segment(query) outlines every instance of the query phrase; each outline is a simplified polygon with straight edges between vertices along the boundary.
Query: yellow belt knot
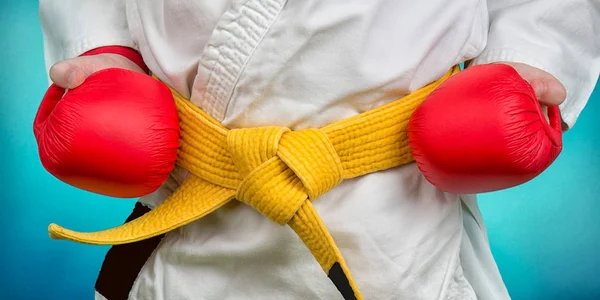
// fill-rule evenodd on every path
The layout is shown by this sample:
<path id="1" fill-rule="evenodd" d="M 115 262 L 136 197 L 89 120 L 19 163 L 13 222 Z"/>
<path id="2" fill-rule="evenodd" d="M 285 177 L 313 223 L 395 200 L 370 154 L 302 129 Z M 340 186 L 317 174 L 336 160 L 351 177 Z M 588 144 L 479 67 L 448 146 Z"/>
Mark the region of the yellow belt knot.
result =
<path id="1" fill-rule="evenodd" d="M 203 217 L 236 198 L 280 225 L 287 224 L 296 232 L 346 300 L 363 299 L 361 294 L 338 247 L 312 205 L 313 201 L 344 180 L 409 163 L 414 160 L 409 147 L 406 129 L 411 114 L 430 93 L 445 80 L 461 69 L 456 65 L 442 78 L 396 101 L 319 129 L 312 128 L 294 131 L 284 127 L 268 127 L 228 129 L 194 105 L 171 88 L 179 112 L 181 135 L 177 164 L 188 170 L 190 174 L 183 184 L 161 204 L 143 216 L 114 228 L 96 232 L 78 232 L 66 229 L 55 224 L 49 226 L 50 237 L 57 239 L 66 239 L 89 244 L 119 244 L 135 242 L 165 233 Z"/>
<path id="2" fill-rule="evenodd" d="M 283 225 L 288 223 L 307 199 L 314 200 L 341 182 L 343 178 L 343 168 L 340 160 L 335 150 L 324 133 L 317 129 L 309 129 L 294 131 L 284 127 L 260 127 L 258 128 L 237 129 L 229 131 L 227 141 L 230 153 L 234 163 L 244 178 L 236 191 L 236 199 L 245 203 L 275 222 Z M 276 188 L 278 193 L 272 193 Z"/>

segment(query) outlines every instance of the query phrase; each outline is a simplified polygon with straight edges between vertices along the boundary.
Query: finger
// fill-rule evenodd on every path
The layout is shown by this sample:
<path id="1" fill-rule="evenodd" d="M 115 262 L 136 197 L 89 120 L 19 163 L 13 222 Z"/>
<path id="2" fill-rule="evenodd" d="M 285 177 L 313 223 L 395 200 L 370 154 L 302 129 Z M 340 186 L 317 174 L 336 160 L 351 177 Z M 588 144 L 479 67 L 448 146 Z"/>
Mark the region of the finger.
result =
<path id="1" fill-rule="evenodd" d="M 566 90 L 562 84 L 555 80 L 540 79 L 536 79 L 530 82 L 537 98 L 540 103 L 549 106 L 557 106 L 561 104 L 566 98 Z"/>
<path id="2" fill-rule="evenodd" d="M 80 85 L 86 78 L 85 74 L 81 68 L 77 64 L 77 62 L 69 61 L 64 61 L 56 64 L 52 66 L 49 72 L 50 77 L 53 82 L 59 86 L 66 89 L 71 89 L 75 87 Z"/>
<path id="3" fill-rule="evenodd" d="M 125 57 L 115 54 L 107 54 L 109 53 L 90 56 L 83 56 L 74 58 L 60 62 L 51 67 L 49 74 L 52 81 L 59 86 L 68 89 L 72 89 L 82 84 L 89 75 L 103 69 L 112 68 L 122 68 L 140 72 L 144 72 L 142 69 Z"/>

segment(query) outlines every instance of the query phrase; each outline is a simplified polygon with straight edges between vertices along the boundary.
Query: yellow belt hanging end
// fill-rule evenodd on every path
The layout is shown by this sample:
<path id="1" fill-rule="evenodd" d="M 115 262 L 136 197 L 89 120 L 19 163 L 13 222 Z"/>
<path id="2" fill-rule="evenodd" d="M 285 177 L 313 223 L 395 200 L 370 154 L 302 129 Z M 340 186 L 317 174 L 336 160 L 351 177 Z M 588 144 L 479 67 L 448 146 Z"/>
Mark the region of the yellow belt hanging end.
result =
<path id="1" fill-rule="evenodd" d="M 261 127 L 229 130 L 171 88 L 180 114 L 181 140 L 177 163 L 189 171 L 190 175 L 180 187 L 162 203 L 143 216 L 117 227 L 103 231 L 83 233 L 69 230 L 54 224 L 49 225 L 49 235 L 55 239 L 65 239 L 88 244 L 120 244 L 136 242 L 162 234 L 199 219 L 235 199 L 249 205 L 268 218 L 281 225 L 289 225 L 299 236 L 345 299 L 363 299 L 346 263 L 334 241 L 311 203 L 343 180 L 399 166 L 414 161 L 409 148 L 406 129 L 411 114 L 432 91 L 445 80 L 459 71 L 459 67 L 455 66 L 440 79 L 400 99 L 372 110 L 318 129 L 306 129 L 294 131 L 284 127 Z"/>

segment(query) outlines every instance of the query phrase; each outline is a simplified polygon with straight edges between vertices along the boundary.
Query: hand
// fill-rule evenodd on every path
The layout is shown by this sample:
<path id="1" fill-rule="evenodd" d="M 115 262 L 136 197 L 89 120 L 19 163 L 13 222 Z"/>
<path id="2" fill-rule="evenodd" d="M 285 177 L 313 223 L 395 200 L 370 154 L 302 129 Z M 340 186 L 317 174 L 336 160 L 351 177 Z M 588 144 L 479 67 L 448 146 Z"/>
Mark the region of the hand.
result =
<path id="1" fill-rule="evenodd" d="M 552 75 L 540 69 L 523 63 L 509 62 L 497 62 L 500 63 L 512 66 L 522 78 L 526 80 L 532 87 L 538 100 L 542 105 L 549 106 L 557 106 L 564 102 L 566 98 L 566 89 L 559 80 Z"/>
<path id="2" fill-rule="evenodd" d="M 106 53 L 77 57 L 59 62 L 52 66 L 49 72 L 51 80 L 57 85 L 66 89 L 72 89 L 82 84 L 89 75 L 101 70 L 111 68 L 118 68 L 130 70 L 142 73 L 145 73 L 139 66 L 127 58 L 118 54 Z"/>

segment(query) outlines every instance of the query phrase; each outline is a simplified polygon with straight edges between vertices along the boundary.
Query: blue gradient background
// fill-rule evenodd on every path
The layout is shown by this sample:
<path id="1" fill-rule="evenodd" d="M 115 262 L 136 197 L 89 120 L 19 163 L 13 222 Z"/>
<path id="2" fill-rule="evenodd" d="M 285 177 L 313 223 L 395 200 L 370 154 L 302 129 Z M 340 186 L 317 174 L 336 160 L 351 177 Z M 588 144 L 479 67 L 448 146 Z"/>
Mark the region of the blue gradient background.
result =
<path id="1" fill-rule="evenodd" d="M 44 171 L 37 156 L 37 149 L 32 131 L 32 120 L 47 84 L 44 63 L 41 31 L 37 13 L 37 1 L 0 1 L 0 29 L 2 66 L 0 70 L 0 180 L 1 184 L 0 209 L 0 299 L 93 299 L 93 285 L 107 247 L 78 245 L 74 243 L 49 240 L 46 229 L 49 223 L 56 222 L 70 228 L 102 229 L 121 223 L 131 210 L 134 201 L 110 199 L 84 192 L 63 184 Z M 600 299 L 600 183 L 600 157 L 596 151 L 600 146 L 600 123 L 597 116 L 600 112 L 600 88 L 597 88 L 574 129 L 564 136 L 565 148 L 561 156 L 549 170 L 534 180 L 520 187 L 480 196 L 480 204 L 488 227 L 491 245 L 504 278 L 513 299 L 576 299 L 585 300 Z"/>

